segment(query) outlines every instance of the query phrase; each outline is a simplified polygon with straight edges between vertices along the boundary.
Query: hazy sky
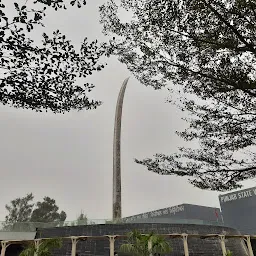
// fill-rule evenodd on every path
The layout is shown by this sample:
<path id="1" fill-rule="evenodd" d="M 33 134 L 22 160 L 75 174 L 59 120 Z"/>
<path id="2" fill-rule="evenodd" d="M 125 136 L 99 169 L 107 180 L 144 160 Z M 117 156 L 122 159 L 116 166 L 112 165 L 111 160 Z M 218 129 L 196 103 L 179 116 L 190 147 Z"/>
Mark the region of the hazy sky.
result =
<path id="1" fill-rule="evenodd" d="M 217 192 L 202 191 L 189 184 L 186 179 L 173 176 L 162 176 L 149 172 L 144 167 L 134 163 L 134 158 L 150 157 L 155 153 L 174 153 L 178 146 L 186 145 L 175 135 L 175 131 L 183 129 L 186 125 L 181 119 L 181 114 L 173 105 L 165 103 L 168 95 L 167 90 L 157 91 L 143 86 L 129 73 L 125 66 L 119 63 L 114 57 L 108 60 L 108 66 L 101 72 L 96 73 L 87 81 L 92 81 L 96 86 L 91 95 L 95 98 L 103 101 L 103 105 L 96 110 L 90 111 L 74 112 L 63 115 L 56 115 L 49 113 L 37 113 L 27 110 L 15 109 L 8 107 L 0 106 L 1 133 L 0 138 L 0 151 L 1 167 L 0 190 L 1 197 L 0 206 L 0 219 L 4 220 L 6 214 L 5 204 L 17 197 L 24 196 L 31 191 L 35 196 L 35 201 L 40 200 L 45 196 L 53 197 L 61 209 L 67 212 L 68 220 L 74 220 L 82 210 L 91 219 L 106 219 L 112 217 L 112 153 L 115 106 L 120 87 L 126 77 L 131 76 L 126 92 L 124 102 L 122 132 L 122 166 L 123 216 L 126 216 L 179 204 L 188 203 L 219 207 Z M 83 9 L 71 8 L 67 11 L 51 12 L 47 18 L 45 30 L 49 32 L 58 28 L 78 45 L 86 35 L 90 39 L 103 39 L 99 22 L 98 6 L 102 4 L 103 0 L 91 0 Z M 246 187 L 254 186 L 254 181 L 245 182 Z"/>

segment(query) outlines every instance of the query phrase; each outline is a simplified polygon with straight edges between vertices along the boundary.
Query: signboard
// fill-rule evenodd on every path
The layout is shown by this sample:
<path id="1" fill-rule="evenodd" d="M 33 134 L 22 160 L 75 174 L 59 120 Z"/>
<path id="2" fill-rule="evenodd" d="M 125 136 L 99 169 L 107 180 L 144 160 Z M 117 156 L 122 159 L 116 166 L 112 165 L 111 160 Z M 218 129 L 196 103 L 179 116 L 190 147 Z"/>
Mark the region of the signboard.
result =
<path id="1" fill-rule="evenodd" d="M 169 216 L 170 214 L 173 215 L 174 215 L 179 212 L 183 212 L 185 210 L 184 205 L 177 205 L 179 206 L 175 206 L 158 210 L 145 213 L 129 217 L 124 218 L 121 220 L 128 222 L 137 220 L 142 219 L 152 218 L 159 217 L 167 215 Z"/>
<path id="2" fill-rule="evenodd" d="M 220 202 L 225 225 L 234 228 L 238 230 L 244 234 L 256 234 L 256 225 L 255 221 L 256 211 L 256 187 L 250 188 L 222 195 L 219 195 L 219 200 Z"/>
<path id="3" fill-rule="evenodd" d="M 236 192 L 230 193 L 224 195 L 220 195 L 219 198 L 221 204 L 239 200 L 251 197 L 255 197 L 256 195 L 256 187 L 248 189 L 244 190 L 241 190 Z"/>

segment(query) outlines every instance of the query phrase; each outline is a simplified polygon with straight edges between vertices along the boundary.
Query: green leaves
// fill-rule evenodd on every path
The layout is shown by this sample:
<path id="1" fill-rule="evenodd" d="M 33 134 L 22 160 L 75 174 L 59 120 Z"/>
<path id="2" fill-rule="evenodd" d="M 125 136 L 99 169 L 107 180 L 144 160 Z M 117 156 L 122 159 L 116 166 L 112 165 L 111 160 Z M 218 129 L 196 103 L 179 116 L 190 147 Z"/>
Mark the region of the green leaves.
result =
<path id="1" fill-rule="evenodd" d="M 33 211 L 31 215 L 30 220 L 32 222 L 45 222 L 43 223 L 52 222 L 56 222 L 65 221 L 67 216 L 65 212 L 64 211 L 58 212 L 59 208 L 56 204 L 56 201 L 53 199 L 49 197 L 44 197 L 42 202 L 37 202 L 36 207 Z"/>
<path id="2" fill-rule="evenodd" d="M 226 254 L 226 256 L 232 256 L 233 254 L 229 249 Z"/>
<path id="3" fill-rule="evenodd" d="M 170 245 L 166 240 L 165 238 L 159 235 L 154 234 L 153 232 L 149 234 L 141 234 L 139 231 L 135 230 L 129 233 L 128 232 L 128 236 L 127 243 L 121 245 L 120 250 L 120 252 L 126 253 L 135 256 L 142 256 L 169 254 L 172 250 Z"/>
<path id="4" fill-rule="evenodd" d="M 189 128 L 177 134 L 187 142 L 194 141 L 199 145 L 199 149 L 190 149 L 188 144 L 188 150 L 178 149 L 176 154 L 171 155 L 157 154 L 152 158 L 135 161 L 145 166 L 149 170 L 160 174 L 186 176 L 191 184 L 203 189 L 218 190 L 230 190 L 241 186 L 241 181 L 256 177 L 256 108 L 256 42 L 255 38 L 256 26 L 255 5 L 254 1 L 228 0 L 218 0 L 214 1 L 202 0 L 184 0 L 160 1 L 156 0 L 122 1 L 122 7 L 115 2 L 110 0 L 100 7 L 101 19 L 104 33 L 116 37 L 108 48 L 108 52 L 117 56 L 143 85 L 159 89 L 171 84 L 171 90 L 175 91 L 173 102 L 188 116 L 187 120 Z M 121 7 L 131 14 L 131 20 L 124 23 L 119 15 Z"/>
<path id="5" fill-rule="evenodd" d="M 94 72 L 102 70 L 103 66 L 101 60 L 106 54 L 106 44 L 100 44 L 95 41 L 90 43 L 86 40 L 81 44 L 80 51 L 75 50 L 74 46 L 69 39 L 58 30 L 49 35 L 43 32 L 42 40 L 42 44 L 36 45 L 29 33 L 39 26 L 44 26 L 44 20 L 47 8 L 52 8 L 56 10 L 65 9 L 74 3 L 79 8 L 86 4 L 86 1 L 68 1 L 67 7 L 64 0 L 35 0 L 31 9 L 27 6 L 19 6 L 18 3 L 13 3 L 17 14 L 9 18 L 5 13 L 5 6 L 0 4 L 0 71 L 0 92 L 0 102 L 18 108 L 25 108 L 34 110 L 40 112 L 44 110 L 49 110 L 55 113 L 64 113 L 71 110 L 93 109 L 101 105 L 100 101 L 89 100 L 88 94 L 94 85 L 87 86 L 87 83 L 81 83 L 78 78 L 85 79 Z"/>
<path id="6" fill-rule="evenodd" d="M 59 9 L 67 9 L 67 4 L 66 6 L 65 1 L 61 0 L 37 0 L 33 2 L 35 3 L 33 4 L 40 3 L 46 5 L 53 8 L 57 11 Z M 73 0 L 69 1 L 69 3 L 71 6 L 75 6 L 73 5 L 77 4 L 77 7 L 80 8 L 83 6 L 81 5 L 86 5 L 86 1 L 84 0 Z"/>
<path id="7" fill-rule="evenodd" d="M 83 213 L 81 212 L 77 219 L 77 224 L 80 225 L 87 225 L 88 224 L 88 220 L 87 216 Z"/>
<path id="8" fill-rule="evenodd" d="M 42 240 L 39 245 L 39 248 L 36 248 L 34 243 L 29 244 L 29 245 L 26 249 L 21 252 L 19 256 L 34 256 L 36 252 L 36 255 L 39 256 L 48 256 L 52 255 L 52 250 L 57 249 L 62 247 L 62 239 L 60 238 L 53 238 L 55 239 L 50 239 Z"/>
<path id="9" fill-rule="evenodd" d="M 20 10 L 19 7 L 18 3 L 15 2 L 14 5 L 16 10 L 19 11 Z"/>
<path id="10" fill-rule="evenodd" d="M 25 197 L 13 199 L 10 203 L 10 205 L 6 205 L 5 207 L 6 209 L 9 213 L 5 218 L 6 223 L 25 222 L 29 221 L 33 208 L 34 205 L 32 201 L 33 201 L 34 197 L 32 193 L 30 193 L 25 196 Z"/>
<path id="11" fill-rule="evenodd" d="M 76 3 L 77 5 L 77 7 L 80 8 L 83 6 L 81 5 L 86 5 L 86 0 L 81 0 L 83 1 L 77 0 L 72 0 L 70 3 L 73 7 Z"/>
<path id="12" fill-rule="evenodd" d="M 41 223 L 58 223 L 60 224 L 65 221 L 67 216 L 64 211 L 59 212 L 59 208 L 56 204 L 55 200 L 49 197 L 44 197 L 42 202 L 41 200 L 35 204 L 33 202 L 34 197 L 32 193 L 31 193 L 22 198 L 17 198 L 11 201 L 9 205 L 6 205 L 6 210 L 8 211 L 8 215 L 5 218 L 5 230 L 14 231 L 22 231 L 26 230 L 30 231 L 33 229 L 33 225 L 30 225 L 30 223 L 37 223 L 37 225 L 34 225 L 34 228 Z"/>

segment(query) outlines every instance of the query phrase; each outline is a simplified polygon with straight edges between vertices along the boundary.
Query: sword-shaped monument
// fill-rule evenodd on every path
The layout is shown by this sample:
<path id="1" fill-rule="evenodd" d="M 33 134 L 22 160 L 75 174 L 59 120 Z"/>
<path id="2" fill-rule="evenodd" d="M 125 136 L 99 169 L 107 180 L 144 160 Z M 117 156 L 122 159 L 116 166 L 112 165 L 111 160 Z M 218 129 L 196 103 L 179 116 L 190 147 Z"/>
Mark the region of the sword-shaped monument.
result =
<path id="1" fill-rule="evenodd" d="M 126 78 L 123 83 L 122 87 L 121 87 L 117 101 L 115 117 L 114 131 L 113 152 L 113 220 L 120 220 L 122 216 L 121 197 L 121 125 L 122 115 L 123 101 L 126 88 L 129 78 Z"/>

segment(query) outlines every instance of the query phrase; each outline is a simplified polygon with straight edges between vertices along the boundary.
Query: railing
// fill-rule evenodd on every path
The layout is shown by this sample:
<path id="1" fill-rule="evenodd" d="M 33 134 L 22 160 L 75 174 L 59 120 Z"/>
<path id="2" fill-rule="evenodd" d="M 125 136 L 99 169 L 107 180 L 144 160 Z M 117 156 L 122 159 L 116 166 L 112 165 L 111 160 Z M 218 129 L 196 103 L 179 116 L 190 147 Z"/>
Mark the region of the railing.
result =
<path id="1" fill-rule="evenodd" d="M 95 221 L 89 220 L 77 220 L 75 221 L 64 221 L 46 222 L 48 223 L 42 222 L 20 222 L 12 223 L 0 222 L 0 231 L 4 231 L 9 232 L 7 231 L 16 232 L 32 232 L 36 231 L 37 228 L 51 228 L 55 227 L 72 226 L 87 225 L 98 224 L 102 224 L 106 222 L 105 220 L 93 220 Z"/>
<path id="2" fill-rule="evenodd" d="M 184 233 L 180 234 L 176 233 L 174 234 L 161 234 L 161 236 L 172 239 L 178 239 L 176 238 L 182 239 L 183 243 L 183 251 L 185 256 L 189 256 L 189 249 L 188 238 L 207 239 L 218 239 L 219 241 L 222 253 L 223 256 L 227 255 L 228 250 L 227 249 L 225 243 L 227 239 L 237 239 L 237 243 L 242 243 L 244 246 L 244 252 L 249 256 L 254 256 L 251 241 L 252 239 L 256 239 L 256 236 L 244 235 L 233 235 L 211 234 L 188 234 Z M 72 242 L 71 256 L 76 256 L 76 248 L 79 241 L 91 240 L 95 239 L 100 240 L 109 240 L 109 256 L 115 256 L 115 241 L 120 238 L 126 238 L 126 235 L 105 235 L 103 236 L 79 236 L 65 237 L 61 237 L 62 240 L 68 240 Z M 6 254 L 7 247 L 12 244 L 23 244 L 21 243 L 27 244 L 28 240 L 9 240 L 7 241 L 1 241 L 1 256 L 5 256 Z M 38 238 L 40 239 L 30 240 L 35 242 L 34 243 L 37 250 L 43 241 L 52 238 Z M 152 245 L 152 241 L 148 240 L 148 244 L 149 249 Z M 216 251 L 216 244 L 215 249 Z"/>
<path id="3" fill-rule="evenodd" d="M 19 222 L 11 224 L 4 222 L 0 222 L 0 231 L 23 232 L 32 232 L 36 231 L 36 228 L 48 228 L 68 226 L 90 225 L 105 224 L 114 224 L 137 223 L 155 223 L 178 224 L 188 224 L 205 225 L 222 226 L 226 226 L 222 223 L 224 222 L 208 221 L 193 219 L 183 219 L 159 218 L 137 219 L 132 218 L 128 217 L 130 218 L 125 218 L 118 221 L 114 221 L 107 219 L 89 219 L 85 220 L 65 221 L 59 221 L 46 223 L 38 222 Z"/>

